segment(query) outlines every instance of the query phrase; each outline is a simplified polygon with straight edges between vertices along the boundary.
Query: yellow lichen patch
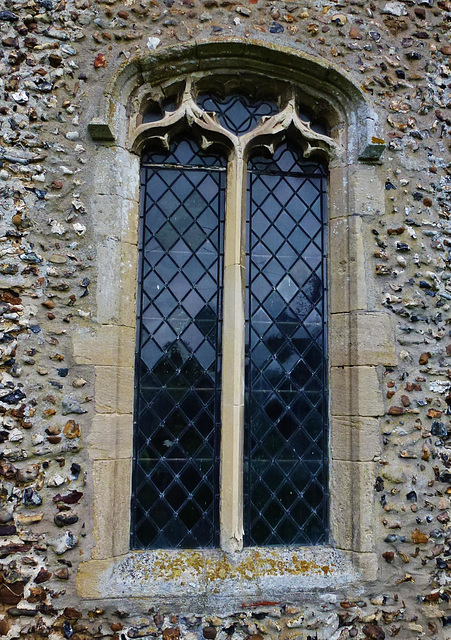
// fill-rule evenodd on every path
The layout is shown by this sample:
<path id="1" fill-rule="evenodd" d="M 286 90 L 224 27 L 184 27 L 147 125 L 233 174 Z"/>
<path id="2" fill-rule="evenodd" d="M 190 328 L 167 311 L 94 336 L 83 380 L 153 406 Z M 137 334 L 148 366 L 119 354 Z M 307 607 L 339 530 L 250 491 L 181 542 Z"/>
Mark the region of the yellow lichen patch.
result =
<path id="1" fill-rule="evenodd" d="M 200 552 L 190 551 L 183 552 L 179 551 L 175 553 L 159 552 L 157 557 L 153 562 L 153 573 L 169 580 L 179 578 L 183 573 L 187 572 L 191 574 L 198 575 L 203 571 L 205 562 Z"/>
<path id="2" fill-rule="evenodd" d="M 320 565 L 313 561 L 307 560 L 294 553 L 287 557 L 277 551 L 264 553 L 254 550 L 252 552 L 241 557 L 240 561 L 236 563 L 230 562 L 226 555 L 217 558 L 209 558 L 204 561 L 205 577 L 207 581 L 221 580 L 238 578 L 249 580 L 264 576 L 272 576 L 317 574 L 328 575 L 334 571 L 334 565 Z"/>
<path id="3" fill-rule="evenodd" d="M 207 581 L 222 580 L 236 578 L 238 573 L 235 568 L 228 562 L 226 556 L 224 555 L 218 559 L 209 559 L 205 566 L 206 572 L 205 577 Z"/>

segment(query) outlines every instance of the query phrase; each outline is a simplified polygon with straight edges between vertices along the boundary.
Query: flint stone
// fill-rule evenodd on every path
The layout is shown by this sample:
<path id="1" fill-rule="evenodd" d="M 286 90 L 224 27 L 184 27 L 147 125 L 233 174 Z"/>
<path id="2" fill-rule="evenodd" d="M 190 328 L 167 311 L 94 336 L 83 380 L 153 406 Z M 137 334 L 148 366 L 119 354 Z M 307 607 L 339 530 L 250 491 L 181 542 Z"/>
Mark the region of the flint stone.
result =
<path id="1" fill-rule="evenodd" d="M 25 104 L 28 102 L 29 98 L 28 94 L 25 91 L 21 90 L 22 91 L 15 92 L 11 94 L 12 97 L 14 101 L 18 104 Z"/>
<path id="2" fill-rule="evenodd" d="M 82 613 L 78 610 L 74 608 L 70 607 L 66 607 L 64 610 L 63 615 L 68 619 L 73 620 L 77 620 L 82 618 Z"/>
<path id="3" fill-rule="evenodd" d="M 19 553 L 24 553 L 28 552 L 31 548 L 31 543 L 12 543 L 0 547 L 0 560 L 5 558 L 12 554 Z"/>
<path id="4" fill-rule="evenodd" d="M 14 22 L 19 20 L 18 16 L 12 12 L 7 10 L 2 10 L 4 11 L 0 11 L 0 20 L 5 21 Z"/>
<path id="5" fill-rule="evenodd" d="M 10 525 L 6 524 L 4 525 L 0 525 L 0 536 L 10 536 L 15 534 L 16 533 L 16 529 L 15 525 Z"/>
<path id="6" fill-rule="evenodd" d="M 62 415 L 66 415 L 74 413 L 75 414 L 80 414 L 87 413 L 87 410 L 83 409 L 77 399 L 68 396 L 64 396 L 62 400 Z"/>
<path id="7" fill-rule="evenodd" d="M 84 493 L 74 490 L 64 495 L 58 494 L 52 498 L 54 503 L 62 502 L 66 504 L 76 504 L 80 500 Z"/>
<path id="8" fill-rule="evenodd" d="M 11 405 L 16 404 L 26 397 L 26 395 L 19 389 L 15 389 L 15 390 L 5 395 L 0 397 L 0 402 Z"/>
<path id="9" fill-rule="evenodd" d="M 23 502 L 25 506 L 31 507 L 38 506 L 42 504 L 42 499 L 35 489 L 31 488 L 25 488 L 23 496 Z"/>
<path id="10" fill-rule="evenodd" d="M 155 635 L 158 631 L 156 627 L 152 625 L 147 625 L 140 627 L 133 627 L 128 631 L 127 636 L 132 639 Z"/>
<path id="11" fill-rule="evenodd" d="M 375 624 L 365 624 L 362 630 L 366 637 L 372 640 L 385 640 L 385 633 L 382 628 Z"/>
<path id="12" fill-rule="evenodd" d="M 442 422 L 436 421 L 434 421 L 431 428 L 431 433 L 435 436 L 443 438 L 447 438 L 448 432 L 445 426 Z"/>
<path id="13" fill-rule="evenodd" d="M 10 616 L 14 617 L 18 617 L 23 616 L 31 617 L 35 616 L 37 612 L 37 608 L 22 608 L 12 607 L 7 610 L 7 612 Z"/>
<path id="14" fill-rule="evenodd" d="M 61 527 L 68 526 L 76 523 L 79 519 L 77 514 L 71 511 L 61 512 L 56 514 L 54 518 L 54 523 L 55 521 L 56 526 Z"/>
<path id="15" fill-rule="evenodd" d="M 69 571 L 67 567 L 61 567 L 63 568 L 57 569 L 54 573 L 55 577 L 56 577 L 61 580 L 68 580 L 70 576 L 70 575 Z"/>
<path id="16" fill-rule="evenodd" d="M 62 537 L 56 539 L 50 543 L 54 550 L 57 555 L 61 555 L 69 550 L 74 548 L 78 543 L 78 538 L 70 531 L 66 531 Z"/>
<path id="17" fill-rule="evenodd" d="M 401 2 L 390 2 L 386 3 L 382 11 L 382 14 L 386 14 L 391 15 L 398 17 L 409 15 L 406 8 Z"/>
<path id="18" fill-rule="evenodd" d="M 13 515 L 12 512 L 7 509 L 1 509 L 0 512 L 0 523 L 5 524 L 9 522 L 13 519 Z"/>
<path id="19" fill-rule="evenodd" d="M 39 473 L 40 469 L 40 464 L 33 464 L 23 469 L 17 469 L 17 479 L 19 483 L 28 483 L 34 481 L 37 477 Z"/>
<path id="20" fill-rule="evenodd" d="M 47 581 L 51 578 L 52 574 L 52 573 L 42 567 L 34 579 L 34 583 L 39 584 L 43 583 Z"/>

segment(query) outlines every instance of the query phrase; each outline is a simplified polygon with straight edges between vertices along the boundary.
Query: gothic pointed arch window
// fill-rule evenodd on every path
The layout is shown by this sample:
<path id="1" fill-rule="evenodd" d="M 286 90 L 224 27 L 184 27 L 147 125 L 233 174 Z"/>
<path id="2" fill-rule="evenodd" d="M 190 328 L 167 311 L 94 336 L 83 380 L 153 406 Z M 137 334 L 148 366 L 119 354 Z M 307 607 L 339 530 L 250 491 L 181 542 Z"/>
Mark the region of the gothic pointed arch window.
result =
<path id="1" fill-rule="evenodd" d="M 180 548 L 219 547 L 235 551 L 243 546 L 302 545 L 325 544 L 328 540 L 327 229 L 326 201 L 327 161 L 336 146 L 324 127 L 301 112 L 299 96 L 287 86 L 256 94 L 250 78 L 244 88 L 206 87 L 188 78 L 181 94 L 147 102 L 136 131 L 135 147 L 141 152 L 141 216 L 135 386 L 135 444 L 132 505 L 132 548 Z"/>

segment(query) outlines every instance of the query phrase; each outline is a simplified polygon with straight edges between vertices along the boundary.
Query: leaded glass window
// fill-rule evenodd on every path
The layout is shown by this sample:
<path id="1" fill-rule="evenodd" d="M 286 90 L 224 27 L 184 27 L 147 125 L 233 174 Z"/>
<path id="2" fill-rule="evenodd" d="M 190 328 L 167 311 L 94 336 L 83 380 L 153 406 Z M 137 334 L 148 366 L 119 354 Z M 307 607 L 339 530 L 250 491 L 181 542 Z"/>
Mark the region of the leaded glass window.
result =
<path id="1" fill-rule="evenodd" d="M 222 269 L 223 248 L 225 163 L 221 155 L 202 153 L 194 141 L 184 139 L 174 142 L 166 153 L 148 151 L 142 158 L 142 187 L 139 298 L 139 328 L 136 379 L 137 390 L 136 407 L 133 547 L 211 547 L 219 544 L 219 440 L 220 418 Z"/>
<path id="2" fill-rule="evenodd" d="M 306 162 L 298 148 L 284 144 L 270 158 L 255 156 L 248 162 L 247 241 L 246 281 L 247 285 L 246 336 L 244 523 L 246 545 L 318 544 L 325 541 L 327 517 L 327 435 L 325 265 L 325 172 L 322 163 Z"/>
<path id="3" fill-rule="evenodd" d="M 197 97 L 189 82 L 181 99 L 150 107 L 141 127 L 145 144 L 142 156 L 140 258 L 136 357 L 135 446 L 132 506 L 132 548 L 178 548 L 221 547 L 233 551 L 244 545 L 306 545 L 326 543 L 328 524 L 326 238 L 326 165 L 324 157 L 333 141 L 322 133 L 315 132 L 300 114 L 296 99 L 261 99 L 237 92 L 225 96 L 202 92 Z"/>

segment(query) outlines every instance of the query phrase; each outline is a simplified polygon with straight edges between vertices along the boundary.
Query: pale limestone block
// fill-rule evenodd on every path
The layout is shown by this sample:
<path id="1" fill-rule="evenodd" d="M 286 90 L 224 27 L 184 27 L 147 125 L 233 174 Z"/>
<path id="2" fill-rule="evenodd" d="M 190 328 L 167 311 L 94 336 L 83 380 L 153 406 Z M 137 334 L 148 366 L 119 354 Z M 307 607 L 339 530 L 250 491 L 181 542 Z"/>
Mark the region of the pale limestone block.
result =
<path id="1" fill-rule="evenodd" d="M 134 396 L 134 371 L 131 367 L 95 366 L 95 410 L 99 413 L 124 413 L 129 414 L 133 412 Z"/>
<path id="2" fill-rule="evenodd" d="M 121 241 L 127 243 L 137 246 L 138 242 L 139 216 L 139 199 L 135 200 L 122 199 L 121 204 L 121 210 L 120 214 L 121 222 Z"/>
<path id="3" fill-rule="evenodd" d="M 374 487 L 374 464 L 369 462 L 354 462 L 338 460 L 333 460 L 331 467 L 331 492 L 332 498 L 331 523 L 332 535 L 337 548 L 359 552 L 372 552 L 374 548 L 374 507 L 373 503 Z"/>
<path id="4" fill-rule="evenodd" d="M 96 560 L 108 558 L 126 553 L 128 549 L 130 518 L 131 470 L 132 460 L 123 458 L 116 460 L 97 460 L 93 462 L 94 494 L 94 536 L 95 544 L 91 557 Z"/>
<path id="5" fill-rule="evenodd" d="M 243 160 L 244 159 L 235 153 L 235 159 L 229 162 L 227 175 L 226 210 L 225 225 L 224 248 L 224 264 L 226 268 L 232 265 L 243 265 L 245 252 L 245 232 L 243 212 L 245 209 L 246 179 L 246 166 Z"/>
<path id="6" fill-rule="evenodd" d="M 328 200 L 329 214 L 329 219 L 331 220 L 349 215 L 348 194 L 349 190 L 348 179 L 349 168 L 345 166 L 338 166 L 331 168 L 329 176 L 329 196 Z"/>
<path id="7" fill-rule="evenodd" d="M 228 551 L 235 551 L 241 549 L 243 534 L 243 440 L 244 406 L 229 405 L 222 403 L 221 462 L 221 497 L 220 501 L 221 541 L 221 548 Z"/>
<path id="8" fill-rule="evenodd" d="M 121 263 L 121 243 L 111 236 L 103 239 L 103 241 L 98 243 L 96 256 L 97 262 L 97 287 L 96 296 L 97 320 L 102 324 L 115 324 L 119 322 L 122 288 L 120 279 Z"/>
<path id="9" fill-rule="evenodd" d="M 119 241 L 137 245 L 138 240 L 139 200 L 131 200 L 118 195 L 102 195 L 95 192 L 92 197 L 91 204 L 92 209 L 95 216 L 95 232 L 98 238 L 106 238 L 111 237 Z"/>
<path id="10" fill-rule="evenodd" d="M 372 231 L 375 227 L 375 222 L 373 217 L 369 216 L 364 217 L 356 216 L 354 217 L 360 220 L 361 230 L 359 238 L 359 254 L 358 259 L 363 262 L 365 270 L 366 302 L 366 311 L 379 311 L 381 308 L 381 281 L 380 276 L 376 276 L 373 261 L 368 258 L 373 255 L 376 247 Z"/>
<path id="11" fill-rule="evenodd" d="M 384 415 L 385 409 L 380 388 L 380 383 L 378 377 L 376 367 L 360 366 L 352 367 L 332 367 L 330 375 L 331 405 L 331 411 L 332 415 L 343 416 L 377 416 Z"/>
<path id="12" fill-rule="evenodd" d="M 136 320 L 136 308 L 137 286 L 138 264 L 138 251 L 135 245 L 127 243 L 122 243 L 121 248 L 120 279 L 119 324 L 135 328 Z"/>
<path id="13" fill-rule="evenodd" d="M 97 320 L 103 324 L 118 324 L 131 327 L 135 326 L 136 313 L 137 269 L 138 251 L 136 245 L 120 242 L 111 236 L 105 238 L 98 244 L 97 257 L 98 273 L 96 299 L 97 305 Z"/>
<path id="14" fill-rule="evenodd" d="M 125 414 L 124 415 L 110 414 L 96 414 L 93 418 L 90 431 L 87 438 L 88 450 L 91 459 L 96 460 L 113 460 L 123 458 L 131 458 L 133 447 L 133 416 Z"/>
<path id="15" fill-rule="evenodd" d="M 115 495 L 114 491 L 115 471 L 115 461 L 111 460 L 93 461 L 94 506 L 94 535 L 95 545 L 92 552 L 92 559 L 102 559 L 112 557 L 113 553 L 113 542 Z"/>
<path id="16" fill-rule="evenodd" d="M 377 419 L 369 417 L 337 417 L 331 416 L 331 455 L 333 459 L 342 460 L 359 461 L 363 462 L 372 460 L 374 456 L 379 455 L 381 451 L 379 432 L 379 423 Z"/>
<path id="17" fill-rule="evenodd" d="M 133 367 L 134 363 L 135 332 L 134 328 L 130 327 L 110 325 L 100 325 L 95 329 L 91 329 L 79 327 L 72 330 L 71 336 L 72 340 L 74 357 L 76 364 L 94 364 L 108 366 L 116 366 Z"/>
<path id="18" fill-rule="evenodd" d="M 329 261 L 330 283 L 330 312 L 335 313 L 356 310 L 363 310 L 367 308 L 367 293 L 365 265 L 363 245 L 362 224 L 361 218 L 357 216 L 350 216 L 332 220 L 329 227 L 329 240 L 330 252 Z"/>
<path id="19" fill-rule="evenodd" d="M 101 587 L 101 576 L 111 569 L 111 559 L 105 560 L 93 560 L 86 562 L 79 563 L 76 579 L 77 594 L 82 598 L 93 599 L 100 599 L 105 596 Z"/>
<path id="20" fill-rule="evenodd" d="M 349 213 L 368 214 L 382 214 L 385 210 L 385 196 L 386 192 L 384 183 L 380 176 L 381 169 L 379 166 L 371 165 L 357 164 L 350 177 L 350 186 L 352 209 Z"/>
<path id="21" fill-rule="evenodd" d="M 329 220 L 336 218 L 356 214 L 363 215 L 384 213 L 385 207 L 385 191 L 383 177 L 381 177 L 381 168 L 373 165 L 365 165 L 360 163 L 349 167 L 345 166 L 331 168 L 329 180 Z"/>
<path id="22" fill-rule="evenodd" d="M 94 172 L 94 183 L 96 186 L 96 192 L 101 195 L 105 195 L 118 196 L 135 202 L 139 200 L 140 178 L 140 160 L 138 156 L 124 149 L 117 146 L 105 146 L 98 147 L 96 154 L 96 160 L 93 164 Z"/>
<path id="23" fill-rule="evenodd" d="M 380 567 L 378 556 L 376 553 L 366 552 L 345 552 L 345 553 L 350 559 L 355 570 L 359 573 L 362 580 L 367 581 L 374 581 L 378 579 Z"/>
<path id="24" fill-rule="evenodd" d="M 330 362 L 332 366 L 361 365 L 394 365 L 398 363 L 395 352 L 395 340 L 393 320 L 386 312 L 352 312 L 348 313 L 331 314 L 330 321 L 329 341 L 330 347 Z"/>
<path id="25" fill-rule="evenodd" d="M 115 495 L 114 499 L 115 509 L 115 519 L 113 533 L 113 556 L 119 556 L 128 552 L 130 544 L 130 522 L 131 504 L 132 462 L 132 458 L 123 458 L 117 460 L 115 466 Z"/>

